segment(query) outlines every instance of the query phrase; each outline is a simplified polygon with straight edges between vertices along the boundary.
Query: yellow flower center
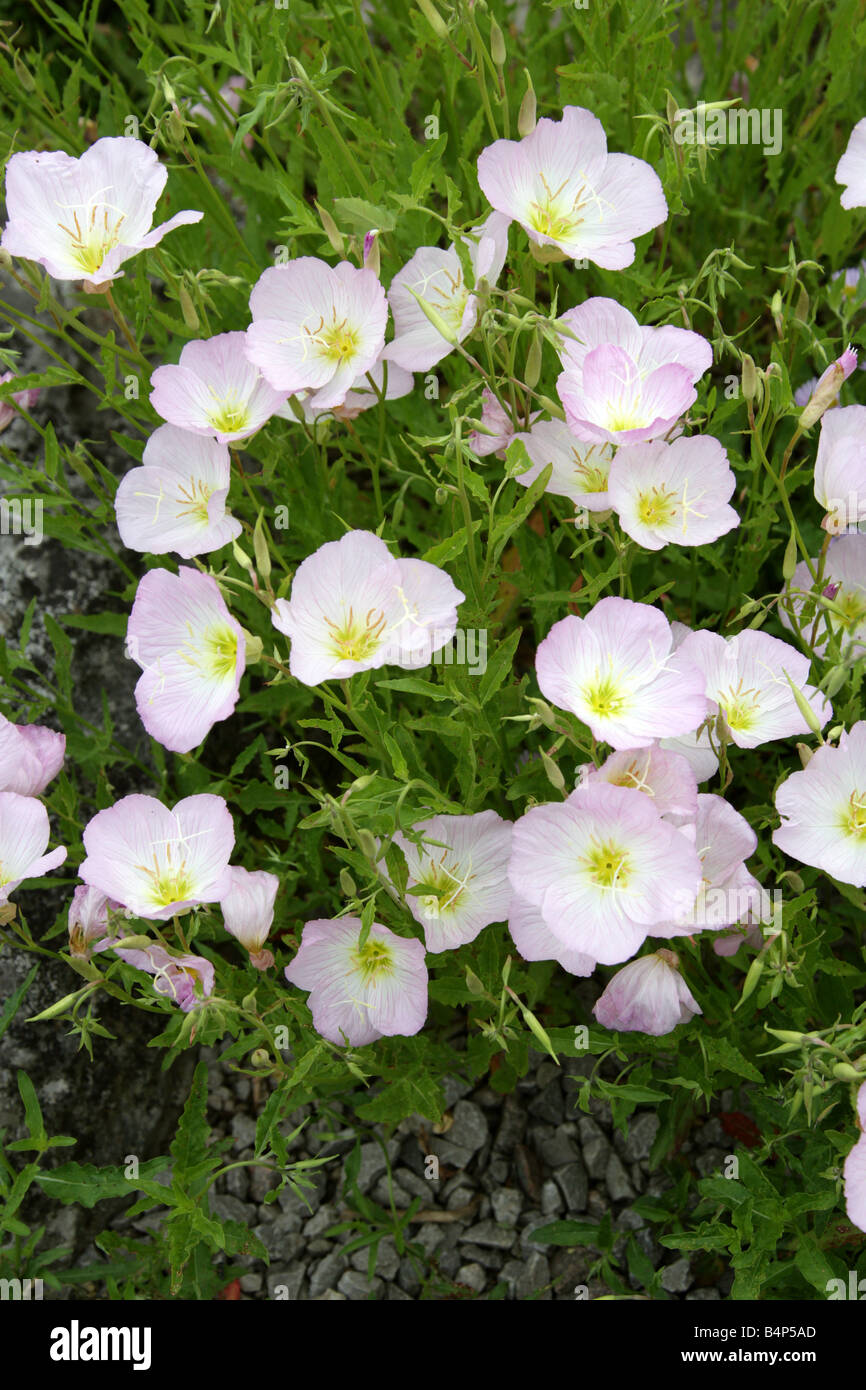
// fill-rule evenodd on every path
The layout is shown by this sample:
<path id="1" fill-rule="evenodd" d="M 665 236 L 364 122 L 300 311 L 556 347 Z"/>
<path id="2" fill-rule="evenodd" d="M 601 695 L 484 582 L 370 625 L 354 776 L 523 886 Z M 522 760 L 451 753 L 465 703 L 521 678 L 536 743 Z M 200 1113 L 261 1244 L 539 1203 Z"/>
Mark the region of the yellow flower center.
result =
<path id="1" fill-rule="evenodd" d="M 626 850 L 612 843 L 594 845 L 581 862 L 588 870 L 592 881 L 599 887 L 605 890 L 620 889 L 627 887 L 631 866 L 630 856 Z"/>
<path id="2" fill-rule="evenodd" d="M 638 498 L 637 507 L 638 517 L 643 524 L 650 527 L 669 525 L 675 518 L 677 506 L 677 493 L 655 486 L 650 491 L 641 493 Z"/>
<path id="3" fill-rule="evenodd" d="M 380 976 L 393 973 L 394 966 L 392 950 L 387 944 L 370 936 L 363 947 L 356 948 L 353 954 L 354 967 L 360 971 L 365 984 Z"/>
<path id="4" fill-rule="evenodd" d="M 134 866 L 141 872 L 145 874 L 150 881 L 150 894 L 153 907 L 164 908 L 176 902 L 186 901 L 194 896 L 194 884 L 183 857 L 178 866 L 172 863 L 172 843 L 166 843 L 164 847 L 164 858 L 160 859 L 154 850 L 152 866 L 142 865 Z"/>
<path id="5" fill-rule="evenodd" d="M 202 479 L 190 479 L 187 483 L 177 484 L 177 502 L 182 503 L 177 512 L 177 516 L 190 515 L 202 525 L 207 525 L 209 521 L 209 499 L 214 489 L 210 488 Z"/>
<path id="6" fill-rule="evenodd" d="M 610 460 L 595 463 L 593 456 L 595 449 L 590 449 L 582 459 L 577 449 L 572 449 L 575 477 L 581 491 L 589 493 L 599 493 L 608 490 Z"/>
<path id="7" fill-rule="evenodd" d="M 866 795 L 855 790 L 851 795 L 847 808 L 843 816 L 842 826 L 845 831 L 859 840 L 866 838 Z"/>
<path id="8" fill-rule="evenodd" d="M 324 356 L 338 366 L 349 360 L 358 353 L 360 333 L 344 319 L 339 323 L 335 322 L 330 326 L 319 331 L 318 337 Z"/>
<path id="9" fill-rule="evenodd" d="M 207 415 L 208 422 L 213 428 L 221 433 L 231 433 L 246 428 L 249 422 L 249 412 L 248 405 L 233 397 L 215 398 L 215 403 Z"/>
<path id="10" fill-rule="evenodd" d="M 66 220 L 56 224 L 70 239 L 73 260 L 86 275 L 93 275 L 100 269 L 108 252 L 116 246 L 120 239 L 120 230 L 126 215 L 103 204 L 94 204 L 91 208 L 74 208 L 65 214 Z"/>
<path id="11" fill-rule="evenodd" d="M 207 634 L 204 642 L 206 653 L 206 663 L 208 674 L 219 680 L 228 679 L 234 677 L 237 662 L 238 648 L 238 639 L 236 633 L 228 626 L 214 626 Z"/>
<path id="12" fill-rule="evenodd" d="M 324 620 L 330 630 L 332 649 L 339 660 L 362 661 L 367 659 L 377 651 L 381 643 L 387 620 L 380 610 L 373 609 L 369 610 L 363 620 L 355 617 L 352 606 L 340 622 L 334 622 L 326 616 Z"/>
<path id="13" fill-rule="evenodd" d="M 756 691 L 752 690 L 743 691 L 740 687 L 724 692 L 720 692 L 717 698 L 729 728 L 736 732 L 748 732 L 754 725 L 760 712 L 760 708 Z"/>
<path id="14" fill-rule="evenodd" d="M 593 683 L 586 686 L 583 691 L 583 697 L 590 710 L 600 718 L 612 718 L 621 713 L 626 703 L 625 694 L 613 673 L 603 676 L 597 675 Z"/>
<path id="15" fill-rule="evenodd" d="M 577 214 L 583 205 L 584 186 L 569 200 L 569 195 L 564 192 L 567 180 L 553 191 L 542 173 L 539 177 L 544 193 L 536 200 L 530 202 L 528 208 L 528 222 L 532 229 L 556 241 L 571 240 L 584 219 Z"/>

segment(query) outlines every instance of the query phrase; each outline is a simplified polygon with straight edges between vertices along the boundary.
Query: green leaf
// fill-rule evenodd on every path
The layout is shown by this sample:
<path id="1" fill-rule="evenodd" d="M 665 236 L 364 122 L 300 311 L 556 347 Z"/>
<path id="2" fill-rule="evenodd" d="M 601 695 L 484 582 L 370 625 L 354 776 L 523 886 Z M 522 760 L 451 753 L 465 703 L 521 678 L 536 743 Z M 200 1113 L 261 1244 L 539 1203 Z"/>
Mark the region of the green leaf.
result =
<path id="1" fill-rule="evenodd" d="M 188 1174 L 206 1154 L 210 1129 L 206 1117 L 208 1076 L 207 1065 L 201 1061 L 196 1067 L 190 1092 L 171 1147 L 171 1153 L 174 1164 L 174 1182 L 182 1188 Z"/>
<path id="2" fill-rule="evenodd" d="M 71 1162 L 45 1172 L 41 1172 L 36 1179 L 48 1196 L 66 1205 L 74 1203 L 90 1209 L 99 1201 L 128 1196 L 141 1189 L 137 1179 L 125 1177 L 123 1168 L 115 1166 L 101 1168 L 94 1165 Z M 147 1181 L 168 1168 L 171 1160 L 166 1156 L 161 1156 L 139 1164 L 139 1176 Z"/>
<path id="3" fill-rule="evenodd" d="M 764 1079 L 761 1073 L 727 1038 L 710 1034 L 706 1032 L 701 1036 L 708 1055 L 715 1068 L 722 1069 L 758 1084 L 763 1084 Z"/>

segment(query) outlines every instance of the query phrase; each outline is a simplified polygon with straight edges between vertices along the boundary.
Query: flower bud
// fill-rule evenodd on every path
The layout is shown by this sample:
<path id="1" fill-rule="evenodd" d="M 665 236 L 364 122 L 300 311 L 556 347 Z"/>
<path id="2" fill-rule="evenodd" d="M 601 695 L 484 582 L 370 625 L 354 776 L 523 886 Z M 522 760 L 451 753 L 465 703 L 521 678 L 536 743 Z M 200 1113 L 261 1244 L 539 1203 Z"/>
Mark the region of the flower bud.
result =
<path id="1" fill-rule="evenodd" d="M 521 138 L 529 135 L 535 130 L 537 122 L 537 110 L 536 97 L 528 71 L 526 74 L 528 85 L 519 110 L 517 126 Z"/>

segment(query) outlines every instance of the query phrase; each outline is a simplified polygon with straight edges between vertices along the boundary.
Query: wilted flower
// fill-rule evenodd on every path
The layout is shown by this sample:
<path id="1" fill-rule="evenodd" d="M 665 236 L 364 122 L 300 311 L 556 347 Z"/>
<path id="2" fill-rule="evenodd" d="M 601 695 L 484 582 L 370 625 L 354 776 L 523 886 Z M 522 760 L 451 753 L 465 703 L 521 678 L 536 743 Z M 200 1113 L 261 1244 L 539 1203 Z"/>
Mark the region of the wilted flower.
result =
<path id="1" fill-rule="evenodd" d="M 384 348 L 383 357 L 410 372 L 429 370 L 453 350 L 454 342 L 462 342 L 474 329 L 478 310 L 478 299 L 466 286 L 460 260 L 454 246 L 446 250 L 423 245 L 393 278 L 388 293 L 395 329 L 395 339 Z M 507 249 L 509 218 L 493 213 L 465 238 L 476 282 L 483 278 L 494 286 L 503 267 Z M 449 329 L 454 341 L 444 338 L 420 305 L 417 296 L 428 304 Z"/>
<path id="2" fill-rule="evenodd" d="M 512 826 L 491 809 L 477 814 L 435 816 L 412 826 L 424 839 L 420 846 L 398 831 L 392 840 L 403 851 L 408 869 L 408 904 L 413 915 L 424 929 L 427 951 L 439 953 L 473 941 L 485 926 L 507 919 L 512 891 L 507 874 L 511 843 Z"/>
<path id="3" fill-rule="evenodd" d="M 866 206 L 866 118 L 862 118 L 855 126 L 851 134 L 846 150 L 838 162 L 835 173 L 835 181 L 846 186 L 840 197 L 842 207 L 846 209 Z"/>
<path id="4" fill-rule="evenodd" d="M 144 949 L 115 948 L 117 955 L 127 963 L 154 976 L 154 990 L 159 994 L 172 1000 L 184 1012 L 189 1012 L 212 994 L 214 986 L 214 968 L 212 963 L 205 958 L 189 954 L 172 955 L 157 943 Z"/>
<path id="5" fill-rule="evenodd" d="M 423 665 L 453 637 L 457 623 L 457 606 L 465 597 L 442 569 L 417 559 L 394 559 L 384 541 L 368 531 L 350 531 L 339 541 L 325 543 L 303 561 L 294 574 L 290 600 L 279 599 L 272 610 L 273 625 L 291 639 L 290 670 L 304 684 L 313 685 L 391 663 L 407 667 Z"/>
<path id="6" fill-rule="evenodd" d="M 816 383 L 814 389 L 805 404 L 799 423 L 801 429 L 809 428 L 832 406 L 838 402 L 839 391 L 843 382 L 849 377 L 857 365 L 857 353 L 849 346 L 825 371 Z"/>
<path id="7" fill-rule="evenodd" d="M 229 717 L 236 706 L 245 662 L 245 640 L 243 630 L 228 611 L 215 579 L 187 566 L 180 566 L 177 576 L 162 568 L 147 571 L 140 582 L 128 623 L 127 651 L 144 671 L 135 688 L 137 710 L 148 733 L 173 752 L 187 752 L 199 745 L 214 724 Z"/>
<path id="8" fill-rule="evenodd" d="M 593 511 L 605 511 L 611 506 L 607 489 L 614 449 L 610 443 L 588 443 L 574 435 L 566 422 L 555 420 L 538 420 L 527 432 L 518 433 L 514 437 L 522 441 L 532 462 L 531 468 L 515 477 L 518 483 L 527 486 L 534 482 L 550 462 L 553 469 L 546 491 L 552 494 L 568 497 L 577 507 Z"/>
<path id="9" fill-rule="evenodd" d="M 792 684 L 812 710 L 816 721 L 822 728 L 832 713 L 831 705 L 817 689 L 808 683 L 810 660 L 788 643 L 757 630 L 748 629 L 729 639 L 705 630 L 689 633 L 678 650 L 681 657 L 703 671 L 710 708 L 720 710 L 729 738 L 740 748 L 753 748 L 768 741 L 810 732 L 810 726 L 797 704 Z"/>
<path id="10" fill-rule="evenodd" d="M 73 957 L 83 958 L 102 951 L 113 944 L 108 911 L 122 911 L 121 905 L 107 898 L 101 890 L 87 885 L 79 885 L 74 891 L 68 914 L 68 926 L 70 953 Z"/>
<path id="11" fill-rule="evenodd" d="M 539 909 L 547 927 L 563 944 L 606 965 L 627 960 L 653 931 L 686 901 L 693 901 L 701 882 L 701 865 L 694 848 L 678 830 L 661 818 L 648 797 L 618 786 L 596 783 L 576 789 L 566 801 L 532 807 L 514 826 L 509 876 L 515 892 Z"/>
<path id="12" fill-rule="evenodd" d="M 478 158 L 478 180 L 484 194 L 495 210 L 520 223 L 536 246 L 557 249 L 563 258 L 588 259 L 605 269 L 620 270 L 632 264 L 635 254 L 634 239 L 664 222 L 668 212 L 661 181 L 648 163 L 627 154 L 608 154 L 605 130 L 597 117 L 583 107 L 565 106 L 560 122 L 543 117 L 522 141 L 498 140 L 484 150 Z"/>
<path id="13" fill-rule="evenodd" d="M 383 350 L 388 307 L 384 289 L 372 270 L 357 269 L 344 260 L 334 268 L 314 257 L 303 257 L 265 270 L 251 291 L 250 306 L 253 321 L 246 333 L 246 354 L 274 389 L 287 395 L 310 389 L 309 406 L 319 409 L 341 405 L 359 378 L 373 366 Z"/>
<path id="14" fill-rule="evenodd" d="M 231 885 L 228 861 L 234 845 L 234 826 L 224 798 L 213 794 L 197 794 L 179 801 L 171 811 L 154 797 L 132 793 L 95 815 L 84 829 L 83 840 L 87 856 L 78 872 L 85 882 L 142 918 L 165 920 L 197 904 L 219 902 Z"/>
<path id="15" fill-rule="evenodd" d="M 583 618 L 569 616 L 556 623 L 539 646 L 536 655 L 536 673 L 542 694 L 557 706 L 571 712 L 588 725 L 594 736 L 618 749 L 644 748 L 658 738 L 681 735 L 697 728 L 707 712 L 703 676 L 696 666 L 673 648 L 672 629 L 663 614 L 652 606 L 609 596 L 598 602 Z"/>
<path id="16" fill-rule="evenodd" d="M 712 349 L 708 341 L 695 332 L 674 327 L 641 327 L 631 313 L 614 300 L 596 296 L 563 314 L 558 322 L 575 336 L 563 339 L 561 358 L 563 370 L 556 383 L 571 431 L 585 441 L 609 441 L 615 444 L 633 444 L 666 435 L 696 399 L 695 383 L 712 365 Z"/>
<path id="17" fill-rule="evenodd" d="M 217 550 L 241 534 L 241 523 L 226 513 L 225 505 L 230 485 L 231 459 L 227 446 L 212 438 L 205 438 L 170 424 L 158 427 L 145 444 L 141 466 L 131 469 L 121 480 L 115 498 L 116 519 L 122 542 L 131 549 L 156 555 L 175 552 L 185 559 Z"/>
<path id="18" fill-rule="evenodd" d="M 20 406 L 24 411 L 29 411 L 35 403 L 40 394 L 39 388 L 30 388 L 12 394 L 11 400 L 7 399 L 0 401 L 0 431 L 4 430 L 14 418 L 16 413 L 15 405 Z M 16 374 L 11 371 L 0 374 L 0 385 L 16 380 Z"/>
<path id="19" fill-rule="evenodd" d="M 243 332 L 226 332 L 207 339 L 189 342 L 183 347 L 178 364 L 160 366 L 152 374 L 150 404 L 166 421 L 194 434 L 214 436 L 220 442 L 227 443 L 248 437 L 262 427 L 285 403 L 285 392 L 275 391 L 245 354 L 247 335 Z"/>
<path id="20" fill-rule="evenodd" d="M 240 941 L 249 953 L 250 963 L 257 969 L 264 970 L 274 965 L 274 955 L 264 947 L 274 918 L 274 903 L 279 884 L 278 876 L 266 871 L 249 871 L 237 865 L 229 868 L 230 886 L 219 902 L 226 930 Z"/>
<path id="21" fill-rule="evenodd" d="M 679 972 L 677 955 L 670 950 L 662 949 L 654 953 L 630 962 L 613 977 L 594 1006 L 593 1013 L 599 1023 L 610 1030 L 625 1031 L 640 1031 L 653 1036 L 665 1035 L 702 1012 Z"/>
<path id="22" fill-rule="evenodd" d="M 473 428 L 468 437 L 468 442 L 473 451 L 481 458 L 495 453 L 503 457 L 505 450 L 515 434 L 514 424 L 492 391 L 485 386 L 482 393 L 482 409 L 480 423 L 485 427 L 483 431 Z"/>
<path id="23" fill-rule="evenodd" d="M 358 1047 L 384 1036 L 411 1036 L 420 1031 L 426 1019 L 428 978 L 424 958 L 424 946 L 418 941 L 401 937 L 374 921 L 364 946 L 359 946 L 361 920 L 349 916 L 336 919 L 319 919 L 306 922 L 297 956 L 285 969 L 286 980 L 310 992 L 308 1001 L 316 1031 L 333 1043 Z"/>
<path id="24" fill-rule="evenodd" d="M 698 546 L 711 543 L 740 524 L 738 514 L 728 503 L 736 484 L 725 450 L 717 440 L 709 436 L 679 437 L 669 444 L 662 440 L 634 445 L 620 451 L 611 466 L 608 487 L 609 504 L 615 511 L 624 531 L 647 550 L 658 550 L 668 544 Z"/>
<path id="25" fill-rule="evenodd" d="M 848 734 L 843 733 L 836 748 L 827 743 L 815 750 L 805 769 L 792 773 L 776 791 L 775 804 L 783 823 L 773 833 L 773 841 L 781 850 L 802 862 L 819 868 L 837 880 L 862 886 L 866 885 L 866 721 L 857 721 Z"/>
<path id="26" fill-rule="evenodd" d="M 27 797 L 37 797 L 58 773 L 64 762 L 66 741 L 64 735 L 39 725 L 14 725 L 0 713 L 0 791 L 14 792 Z"/>
<path id="27" fill-rule="evenodd" d="M 35 798 L 4 790 L 0 795 L 0 906 L 6 904 L 11 894 L 24 880 L 42 877 L 66 859 L 67 851 L 63 846 L 46 853 L 50 832 L 48 813 L 44 805 Z"/>
<path id="28" fill-rule="evenodd" d="M 93 286 L 108 285 L 122 273 L 119 266 L 138 252 L 156 246 L 167 233 L 181 225 L 200 222 L 204 213 L 185 209 L 151 231 L 154 210 L 167 180 L 167 171 L 149 144 L 129 137 L 106 137 L 98 140 L 77 159 L 62 152 L 19 152 L 11 156 L 6 168 L 6 206 L 9 219 L 0 244 L 9 254 L 38 262 L 57 280 L 82 280 Z"/>

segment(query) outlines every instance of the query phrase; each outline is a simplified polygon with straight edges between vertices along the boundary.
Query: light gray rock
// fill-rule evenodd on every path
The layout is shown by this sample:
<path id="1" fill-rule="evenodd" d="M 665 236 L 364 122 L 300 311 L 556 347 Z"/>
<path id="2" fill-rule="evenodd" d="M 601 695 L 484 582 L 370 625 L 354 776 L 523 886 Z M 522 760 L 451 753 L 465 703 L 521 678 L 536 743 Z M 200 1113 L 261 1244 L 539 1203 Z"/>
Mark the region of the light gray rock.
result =
<path id="1" fill-rule="evenodd" d="M 659 1127 L 659 1117 L 653 1110 L 633 1115 L 628 1122 L 628 1132 L 625 1139 L 623 1156 L 626 1161 L 633 1162 L 648 1158 Z"/>
<path id="2" fill-rule="evenodd" d="M 693 1282 L 690 1260 L 684 1257 L 677 1260 L 663 1269 L 660 1280 L 662 1286 L 666 1291 L 671 1293 L 684 1292 L 690 1288 Z"/>
<path id="3" fill-rule="evenodd" d="M 562 1195 L 567 1213 L 579 1213 L 586 1210 L 588 1195 L 588 1178 L 586 1170 L 579 1158 L 577 1160 L 554 1170 L 554 1178 Z"/>
<path id="4" fill-rule="evenodd" d="M 487 1274 L 480 1264 L 473 1262 L 462 1265 L 458 1268 L 455 1278 L 457 1283 L 465 1285 L 478 1293 L 484 1292 L 487 1281 Z"/>
<path id="5" fill-rule="evenodd" d="M 636 1194 L 620 1159 L 615 1153 L 611 1152 L 605 1169 L 604 1180 L 610 1198 L 614 1201 L 633 1200 Z"/>

